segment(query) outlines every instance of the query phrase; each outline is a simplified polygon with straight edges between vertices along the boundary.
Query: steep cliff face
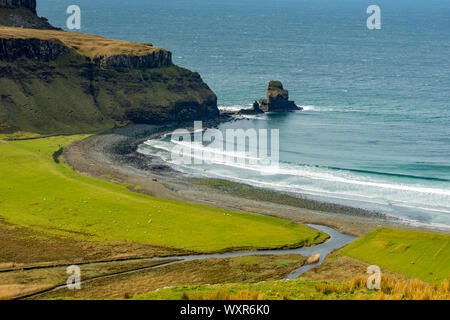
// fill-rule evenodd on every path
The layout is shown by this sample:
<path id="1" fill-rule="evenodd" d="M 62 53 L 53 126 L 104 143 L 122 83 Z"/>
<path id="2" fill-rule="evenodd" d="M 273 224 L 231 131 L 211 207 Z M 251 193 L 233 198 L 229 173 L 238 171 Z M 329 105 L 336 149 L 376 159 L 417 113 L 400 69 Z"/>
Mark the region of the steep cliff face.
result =
<path id="1" fill-rule="evenodd" d="M 167 67 L 172 65 L 172 59 L 171 52 L 164 50 L 159 50 L 148 54 L 140 56 L 123 54 L 106 57 L 102 56 L 97 59 L 101 62 L 101 64 L 107 67 L 120 68 L 131 68 L 135 69 L 150 68 L 158 68 Z"/>
<path id="2" fill-rule="evenodd" d="M 0 28 L 0 132 L 25 131 L 43 133 L 62 133 L 101 130 L 131 122 L 156 124 L 184 120 L 206 120 L 219 116 L 216 96 L 202 80 L 199 74 L 173 65 L 169 51 L 146 44 L 137 44 L 115 41 L 93 36 L 56 31 L 50 36 L 48 31 L 34 30 L 29 39 L 24 29 Z M 89 48 L 96 48 L 95 41 L 101 41 L 104 45 L 103 51 L 88 51 Z M 46 33 L 39 38 L 39 32 Z"/>
<path id="3" fill-rule="evenodd" d="M 45 18 L 38 17 L 36 11 L 36 0 L 0 0 L 0 25 L 4 26 L 19 27 L 27 28 L 46 29 L 57 29 L 50 25 L 47 19 Z"/>
<path id="4" fill-rule="evenodd" d="M 64 45 L 60 40 L 43 40 L 34 38 L 30 39 L 0 38 L 0 59 L 11 62 L 23 57 L 31 59 L 45 61 L 47 62 L 55 59 L 59 56 L 70 52 L 69 48 Z"/>
<path id="5" fill-rule="evenodd" d="M 35 13 L 36 13 L 36 0 L 0 0 L 0 7 L 5 7 L 24 8 L 30 10 Z"/>

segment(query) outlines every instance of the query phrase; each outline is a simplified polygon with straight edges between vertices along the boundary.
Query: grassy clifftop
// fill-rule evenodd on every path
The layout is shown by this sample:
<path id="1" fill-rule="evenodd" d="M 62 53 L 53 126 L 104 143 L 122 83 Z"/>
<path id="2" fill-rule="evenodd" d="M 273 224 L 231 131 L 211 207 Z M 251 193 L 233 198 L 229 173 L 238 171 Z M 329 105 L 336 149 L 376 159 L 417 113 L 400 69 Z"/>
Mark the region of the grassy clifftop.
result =
<path id="1" fill-rule="evenodd" d="M 22 28 L 4 27 L 0 27 L 0 38 L 7 39 L 29 39 L 54 40 L 60 40 L 66 47 L 73 49 L 78 53 L 93 59 L 97 57 L 106 56 L 125 55 L 144 56 L 161 50 L 166 51 L 166 50 L 156 47 L 148 43 L 140 43 L 109 39 L 97 35 L 93 35 L 74 32 L 67 32 L 59 30 L 43 30 Z"/>
<path id="2" fill-rule="evenodd" d="M 199 74 L 173 65 L 170 52 L 147 43 L 138 43 L 107 39 L 99 36 L 52 30 L 41 30 L 5 27 L 0 27 L 0 132 L 7 133 L 24 131 L 42 134 L 83 132 L 104 130 L 131 122 L 157 124 L 166 122 L 210 119 L 218 116 L 217 97 L 202 80 Z"/>

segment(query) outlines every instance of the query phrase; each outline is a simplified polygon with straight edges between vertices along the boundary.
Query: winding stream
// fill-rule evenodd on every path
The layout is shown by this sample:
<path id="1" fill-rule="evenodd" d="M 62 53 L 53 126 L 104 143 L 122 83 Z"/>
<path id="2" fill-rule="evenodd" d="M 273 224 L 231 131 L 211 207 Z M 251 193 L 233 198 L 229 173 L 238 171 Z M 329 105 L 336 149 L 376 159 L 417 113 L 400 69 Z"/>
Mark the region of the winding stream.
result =
<path id="1" fill-rule="evenodd" d="M 331 237 L 325 242 L 314 246 L 297 248 L 297 249 L 255 251 L 239 252 L 234 252 L 218 254 L 211 254 L 193 255 L 173 257 L 174 258 L 182 259 L 181 261 L 173 262 L 171 263 L 176 263 L 195 260 L 200 260 L 212 258 L 229 258 L 253 255 L 274 255 L 297 254 L 308 257 L 316 253 L 320 253 L 320 260 L 316 263 L 308 265 L 305 265 L 289 274 L 284 280 L 292 279 L 297 277 L 314 267 L 320 265 L 331 251 L 341 248 L 356 239 L 355 237 L 341 233 L 332 228 L 320 225 L 306 224 L 312 228 L 321 231 L 329 235 Z"/>
<path id="2" fill-rule="evenodd" d="M 284 280 L 294 279 L 312 268 L 322 264 L 327 255 L 336 249 L 343 247 L 356 239 L 356 237 L 341 233 L 334 229 L 322 225 L 306 224 L 311 228 L 321 231 L 331 236 L 326 242 L 310 247 L 303 247 L 295 249 L 277 250 L 250 251 L 244 252 L 235 252 L 215 254 L 205 254 L 167 257 L 130 259 L 126 261 L 161 261 L 161 264 L 107 275 L 97 277 L 81 281 L 82 284 L 93 281 L 112 277 L 120 275 L 129 274 L 145 270 L 154 269 L 178 263 L 197 260 L 201 260 L 213 258 L 229 258 L 256 255 L 274 255 L 297 254 L 307 257 L 316 253 L 320 253 L 320 260 L 316 263 L 302 266 L 289 274 Z M 46 293 L 56 291 L 67 287 L 65 285 L 61 285 L 56 287 L 44 290 L 20 297 L 15 299 L 20 299 L 34 297 Z M 104 261 L 91 263 L 79 264 L 81 266 L 111 263 L 116 261 Z M 164 262 L 168 259 L 177 259 L 176 261 Z"/>

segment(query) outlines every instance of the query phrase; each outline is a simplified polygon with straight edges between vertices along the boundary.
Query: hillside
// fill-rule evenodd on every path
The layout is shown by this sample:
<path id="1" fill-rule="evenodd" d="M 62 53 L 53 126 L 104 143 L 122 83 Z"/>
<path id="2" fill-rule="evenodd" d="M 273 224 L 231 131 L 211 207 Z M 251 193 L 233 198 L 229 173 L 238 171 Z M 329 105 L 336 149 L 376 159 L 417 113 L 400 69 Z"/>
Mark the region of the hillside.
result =
<path id="1" fill-rule="evenodd" d="M 375 230 L 363 237 L 357 240 L 342 250 L 344 255 L 364 261 L 371 264 L 375 264 L 379 266 L 409 277 L 416 278 L 430 283 L 444 280 L 449 277 L 450 262 L 449 258 L 450 254 L 450 248 L 449 244 L 450 236 L 447 234 L 441 234 L 408 230 L 401 230 L 395 229 L 381 228 Z"/>
<path id="2" fill-rule="evenodd" d="M 61 161 L 57 159 L 57 152 L 75 141 L 85 138 L 87 135 L 74 135 L 69 137 L 54 137 L 35 140 L 0 142 L 0 188 L 4 191 L 0 196 L 0 231 L 5 232 L 1 226 L 20 226 L 49 237 L 58 237 L 75 241 L 108 242 L 126 241 L 157 246 L 161 248 L 176 248 L 182 250 L 201 252 L 225 251 L 231 248 L 269 248 L 292 247 L 321 243 L 327 238 L 325 234 L 302 225 L 271 217 L 241 212 L 235 212 L 207 206 L 157 198 L 134 192 L 140 188 L 129 184 L 116 184 L 83 176 Z M 0 255 L 0 263 L 16 261 L 23 251 L 28 249 L 23 248 L 17 252 L 2 244 Z M 31 247 L 32 239 L 28 239 L 27 248 Z M 10 244 L 16 239 L 9 238 Z"/>
<path id="3" fill-rule="evenodd" d="M 26 131 L 40 133 L 65 133 L 102 130 L 130 122 L 141 123 L 159 123 L 173 121 L 210 119 L 218 116 L 217 97 L 202 80 L 199 74 L 173 65 L 169 51 L 146 44 L 142 44 L 108 39 L 98 36 L 60 31 L 0 27 L 0 132 Z"/>

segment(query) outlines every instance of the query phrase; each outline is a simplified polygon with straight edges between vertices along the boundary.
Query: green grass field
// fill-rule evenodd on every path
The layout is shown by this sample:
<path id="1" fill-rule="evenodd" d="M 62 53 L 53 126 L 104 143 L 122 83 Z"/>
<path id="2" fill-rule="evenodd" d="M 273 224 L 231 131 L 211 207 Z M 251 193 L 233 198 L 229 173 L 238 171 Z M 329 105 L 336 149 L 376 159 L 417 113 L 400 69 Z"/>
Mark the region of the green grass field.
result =
<path id="1" fill-rule="evenodd" d="M 140 294 L 133 296 L 133 300 L 450 300 L 450 282 L 447 280 L 438 285 L 432 285 L 418 280 L 404 279 L 397 276 L 388 276 L 382 278 L 380 290 L 372 290 L 367 288 L 366 283 L 368 275 L 360 276 L 348 281 L 334 281 L 297 279 L 284 281 L 270 281 L 253 284 L 238 283 L 214 285 L 195 285 L 166 288 L 146 294 Z"/>
<path id="2" fill-rule="evenodd" d="M 438 282 L 448 278 L 450 275 L 450 247 L 449 245 L 450 235 L 415 231 L 383 228 L 375 230 L 363 237 L 358 239 L 343 249 L 342 254 L 346 255 L 409 277 L 419 279 L 428 282 Z"/>
<path id="3" fill-rule="evenodd" d="M 322 281 L 300 280 L 290 280 L 286 281 L 270 281 L 253 284 L 236 283 L 234 284 L 191 286 L 181 286 L 163 289 L 147 294 L 137 295 L 132 299 L 139 300 L 183 300 L 187 299 L 192 300 L 226 300 L 230 299 L 245 300 L 329 300 L 349 300 L 354 299 L 360 292 L 356 290 L 352 292 L 343 291 L 329 292 L 325 293 L 318 289 L 318 284 L 327 282 Z M 364 297 L 368 298 L 375 292 L 369 292 L 365 291 Z M 337 286 L 341 285 L 336 282 Z"/>
<path id="4" fill-rule="evenodd" d="M 233 212 L 211 207 L 155 198 L 129 191 L 123 186 L 83 176 L 62 162 L 56 164 L 52 155 L 61 148 L 86 136 L 71 136 L 69 137 L 54 137 L 36 140 L 0 142 L 0 218 L 10 223 L 27 227 L 46 234 L 61 236 L 76 240 L 105 242 L 128 241 L 173 248 L 179 248 L 203 252 L 219 251 L 234 248 L 262 248 L 305 245 L 321 242 L 328 236 L 302 225 L 274 218 L 254 214 Z"/>

